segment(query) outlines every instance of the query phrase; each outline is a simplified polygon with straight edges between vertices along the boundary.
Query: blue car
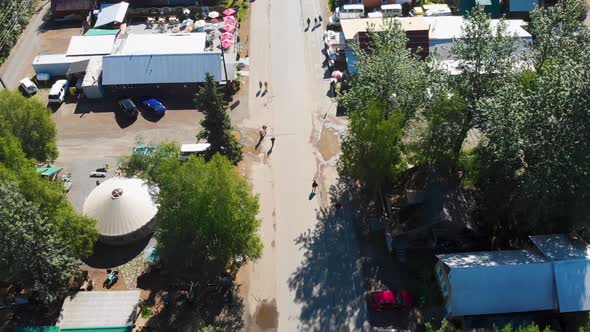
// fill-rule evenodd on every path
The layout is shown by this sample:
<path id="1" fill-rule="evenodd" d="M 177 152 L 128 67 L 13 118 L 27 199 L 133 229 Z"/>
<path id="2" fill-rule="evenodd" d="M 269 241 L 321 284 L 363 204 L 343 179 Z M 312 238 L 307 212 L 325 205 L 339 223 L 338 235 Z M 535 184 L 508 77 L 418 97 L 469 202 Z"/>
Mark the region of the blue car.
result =
<path id="1" fill-rule="evenodd" d="M 149 97 L 143 97 L 140 101 L 143 106 L 155 114 L 162 116 L 165 112 L 166 111 L 166 107 L 160 102 L 157 99 Z"/>

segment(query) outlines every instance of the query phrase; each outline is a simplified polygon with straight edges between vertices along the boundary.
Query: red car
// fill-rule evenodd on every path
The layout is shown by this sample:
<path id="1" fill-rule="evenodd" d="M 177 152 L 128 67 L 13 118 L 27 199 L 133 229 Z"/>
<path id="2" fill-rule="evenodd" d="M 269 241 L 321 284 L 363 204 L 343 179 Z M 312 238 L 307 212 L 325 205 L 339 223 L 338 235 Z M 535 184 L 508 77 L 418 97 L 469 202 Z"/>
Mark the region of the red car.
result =
<path id="1" fill-rule="evenodd" d="M 368 303 L 370 308 L 376 310 L 384 310 L 389 309 L 410 307 L 413 303 L 413 299 L 409 292 L 404 290 L 398 291 L 384 290 L 379 291 L 375 291 L 368 294 Z"/>

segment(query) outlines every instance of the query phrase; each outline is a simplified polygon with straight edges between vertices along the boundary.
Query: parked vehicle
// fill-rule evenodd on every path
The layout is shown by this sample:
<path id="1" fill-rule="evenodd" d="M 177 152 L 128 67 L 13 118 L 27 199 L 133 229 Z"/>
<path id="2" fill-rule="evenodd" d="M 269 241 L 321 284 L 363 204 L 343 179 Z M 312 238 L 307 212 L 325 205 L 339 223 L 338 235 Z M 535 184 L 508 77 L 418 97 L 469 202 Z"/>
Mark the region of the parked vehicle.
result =
<path id="1" fill-rule="evenodd" d="M 342 19 L 349 19 L 360 18 L 365 16 L 365 7 L 361 4 L 347 4 L 337 8 L 335 12 L 329 19 L 328 28 L 331 29 L 336 28 L 341 26 L 340 21 Z"/>
<path id="2" fill-rule="evenodd" d="M 383 12 L 382 14 L 381 9 L 382 8 L 378 7 L 371 12 L 367 13 L 367 17 L 370 18 L 380 18 L 384 17 Z"/>
<path id="3" fill-rule="evenodd" d="M 428 4 L 430 5 L 425 5 L 423 6 L 424 10 L 424 15 L 427 16 L 452 16 L 452 12 L 448 5 L 446 4 Z"/>
<path id="4" fill-rule="evenodd" d="M 99 177 L 103 178 L 106 177 L 107 173 L 107 169 L 105 168 L 99 168 L 94 171 L 91 171 L 89 174 L 90 177 Z"/>
<path id="5" fill-rule="evenodd" d="M 210 146 L 210 144 L 208 143 L 199 143 L 195 144 L 182 144 L 181 146 L 180 153 L 180 157 L 181 161 L 186 161 L 192 155 L 199 156 L 203 156 L 204 154 Z"/>
<path id="6" fill-rule="evenodd" d="M 399 308 L 403 308 L 410 307 L 413 303 L 413 299 L 409 292 L 405 290 L 398 291 L 384 290 L 370 292 L 367 297 L 368 304 L 371 309 L 376 310 L 383 310 Z"/>
<path id="7" fill-rule="evenodd" d="M 61 178 L 64 185 L 64 192 L 67 193 L 71 189 L 72 185 L 71 175 L 67 174 L 69 175 L 62 175 Z"/>
<path id="8" fill-rule="evenodd" d="M 153 113 L 161 116 L 165 114 L 166 108 L 161 102 L 154 98 L 148 97 L 142 97 L 140 101 L 144 108 L 148 110 Z"/>
<path id="9" fill-rule="evenodd" d="M 409 15 L 412 16 L 424 16 L 424 11 L 422 7 L 418 6 L 416 6 L 410 11 Z"/>
<path id="10" fill-rule="evenodd" d="M 120 108 L 121 113 L 127 117 L 130 118 L 135 118 L 137 117 L 139 112 L 136 106 L 131 99 L 126 97 L 123 97 L 118 100 L 118 104 Z"/>
<path id="11" fill-rule="evenodd" d="M 51 104 L 61 104 L 64 100 L 69 85 L 67 80 L 57 80 L 53 85 L 50 90 L 49 94 L 48 101 Z"/>
<path id="12" fill-rule="evenodd" d="M 402 5 L 400 4 L 383 4 L 385 5 L 381 5 L 381 12 L 384 18 L 385 17 L 401 17 L 402 15 Z"/>
<path id="13" fill-rule="evenodd" d="M 144 145 L 135 146 L 132 152 L 133 155 L 150 155 L 155 149 L 155 147 L 154 146 Z"/>
<path id="14" fill-rule="evenodd" d="M 38 88 L 34 82 L 30 79 L 28 78 L 24 78 L 20 81 L 19 88 L 25 95 L 30 96 L 34 95 L 38 92 Z"/>

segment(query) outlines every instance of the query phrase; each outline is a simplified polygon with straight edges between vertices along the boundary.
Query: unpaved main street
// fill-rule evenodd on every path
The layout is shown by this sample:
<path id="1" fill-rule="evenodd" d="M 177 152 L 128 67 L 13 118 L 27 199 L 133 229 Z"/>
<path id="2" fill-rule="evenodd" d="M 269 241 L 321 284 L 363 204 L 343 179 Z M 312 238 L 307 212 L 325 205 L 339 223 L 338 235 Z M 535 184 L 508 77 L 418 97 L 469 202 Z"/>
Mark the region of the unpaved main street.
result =
<path id="1" fill-rule="evenodd" d="M 345 127 L 341 120 L 335 117 L 335 105 L 326 95 L 330 83 L 324 76 L 322 48 L 322 27 L 313 28 L 314 18 L 322 15 L 325 24 L 328 16 L 323 12 L 323 2 L 316 0 L 282 1 L 257 0 L 252 5 L 250 44 L 250 74 L 249 117 L 241 123 L 241 127 L 259 128 L 263 125 L 269 126 L 269 134 L 258 149 L 250 152 L 248 158 L 252 159 L 249 175 L 255 192 L 260 194 L 262 227 L 261 233 L 265 246 L 263 257 L 242 272 L 249 281 L 245 284 L 248 315 L 247 330 L 254 331 L 278 330 L 285 331 L 360 331 L 365 320 L 365 313 L 358 255 L 359 251 L 350 220 L 333 215 L 331 194 L 337 181 L 335 166 L 338 147 L 337 133 Z M 257 88 L 260 81 L 270 83 L 269 94 L 261 93 Z M 321 184 L 316 195 L 311 195 L 311 185 L 314 178 Z M 307 17 L 311 18 L 311 27 L 305 32 Z M 275 146 L 271 146 L 270 137 L 276 137 Z"/>

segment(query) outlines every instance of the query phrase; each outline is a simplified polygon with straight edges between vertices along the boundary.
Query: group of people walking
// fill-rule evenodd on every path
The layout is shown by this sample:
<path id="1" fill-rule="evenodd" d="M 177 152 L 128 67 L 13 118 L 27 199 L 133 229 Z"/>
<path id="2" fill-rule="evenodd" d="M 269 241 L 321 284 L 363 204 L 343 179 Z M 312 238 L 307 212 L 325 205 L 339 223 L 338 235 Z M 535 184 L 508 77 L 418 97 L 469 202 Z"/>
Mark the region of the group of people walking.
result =
<path id="1" fill-rule="evenodd" d="M 314 24 L 314 26 L 312 30 L 314 30 L 322 24 L 323 19 L 321 15 L 317 16 L 319 17 L 315 17 L 313 18 Z M 308 31 L 310 27 L 311 22 L 311 18 L 308 17 L 307 20 L 307 26 L 305 30 L 306 31 Z"/>

